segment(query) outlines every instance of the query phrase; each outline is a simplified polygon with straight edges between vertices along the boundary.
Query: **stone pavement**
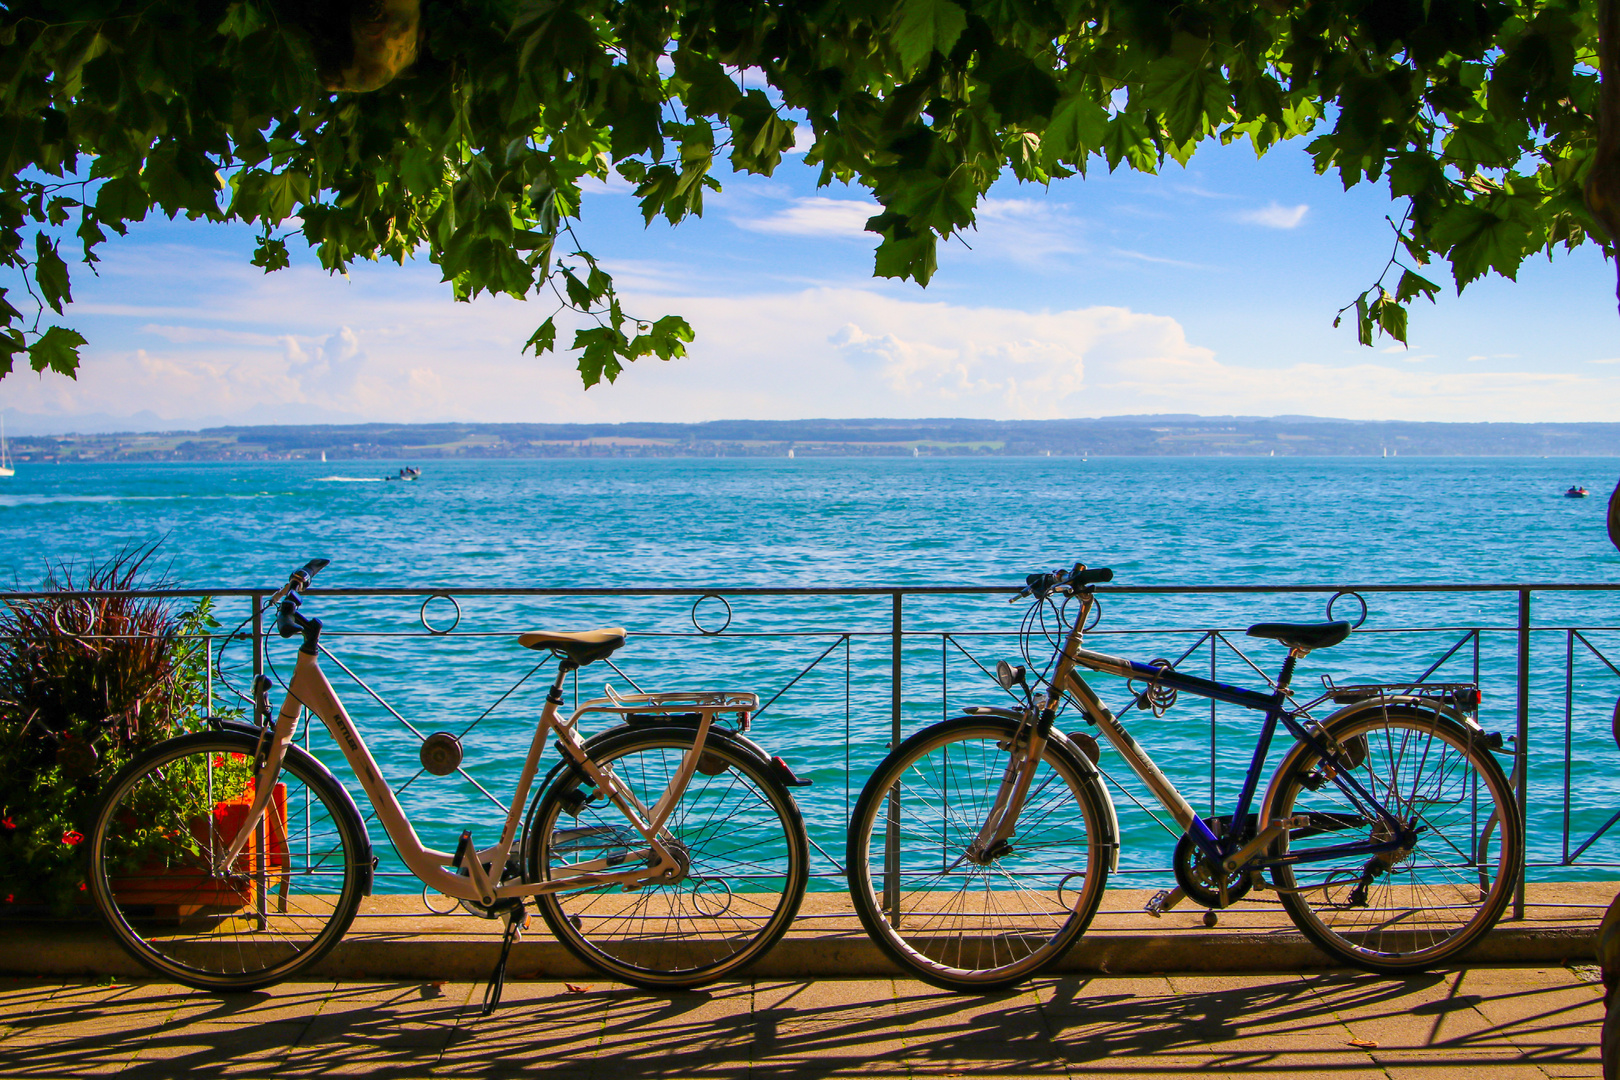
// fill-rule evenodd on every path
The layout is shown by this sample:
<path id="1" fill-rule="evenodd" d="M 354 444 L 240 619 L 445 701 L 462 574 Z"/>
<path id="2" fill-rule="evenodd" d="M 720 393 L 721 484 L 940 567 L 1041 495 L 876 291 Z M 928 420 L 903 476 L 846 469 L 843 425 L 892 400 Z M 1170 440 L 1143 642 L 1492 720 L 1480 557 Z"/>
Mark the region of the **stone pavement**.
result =
<path id="1" fill-rule="evenodd" d="M 1229 975 L 1064 976 L 1037 980 L 1021 990 L 977 997 L 959 996 L 904 979 L 746 980 L 680 993 L 651 993 L 597 981 L 510 983 L 502 1007 L 488 1019 L 477 1016 L 484 986 L 466 982 L 300 982 L 250 994 L 218 996 L 151 982 L 72 982 L 0 978 L 0 1077 L 21 1078 L 117 1074 L 127 1077 L 358 1075 L 382 1078 L 548 1076 L 559 1080 L 858 1076 L 1016 1078 L 1326 1077 L 1335 1080 L 1489 1080 L 1600 1076 L 1601 989 L 1590 966 L 1475 967 L 1395 979 L 1338 970 Z"/>

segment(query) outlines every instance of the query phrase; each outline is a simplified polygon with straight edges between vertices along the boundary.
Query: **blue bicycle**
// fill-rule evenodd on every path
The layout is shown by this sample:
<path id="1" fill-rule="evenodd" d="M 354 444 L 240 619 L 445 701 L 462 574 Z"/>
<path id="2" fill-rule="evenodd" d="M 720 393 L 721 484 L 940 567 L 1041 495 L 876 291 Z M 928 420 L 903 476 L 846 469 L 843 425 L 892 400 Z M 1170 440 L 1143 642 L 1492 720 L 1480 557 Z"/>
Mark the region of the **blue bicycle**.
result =
<path id="1" fill-rule="evenodd" d="M 1072 570 L 1031 576 L 1018 597 L 1034 597 L 1020 634 L 1026 667 L 998 664 L 998 682 L 1022 696 L 1020 708 L 982 707 L 922 730 L 892 749 L 865 786 L 854 810 L 848 837 L 848 877 L 855 906 L 868 933 L 901 967 L 938 986 L 964 990 L 992 990 L 1019 982 L 1060 959 L 1090 924 L 1117 861 L 1121 834 L 1091 735 L 1057 728 L 1059 713 L 1070 704 L 1111 743 L 1183 831 L 1172 858 L 1177 887 L 1154 896 L 1146 910 L 1155 916 L 1186 899 L 1218 911 L 1253 891 L 1271 891 L 1306 937 L 1344 963 L 1380 972 L 1416 971 L 1457 957 L 1497 922 L 1510 898 L 1523 861 L 1523 829 L 1512 789 L 1493 752 L 1502 750 L 1501 736 L 1483 732 L 1475 718 L 1480 696 L 1473 684 L 1340 686 L 1302 704 L 1289 691 L 1298 660 L 1347 638 L 1349 622 L 1256 624 L 1247 633 L 1288 648 L 1279 676 L 1267 691 L 1246 689 L 1180 672 L 1165 660 L 1143 663 L 1085 649 L 1082 639 L 1096 601 L 1091 587 L 1113 579 L 1111 570 L 1076 564 Z M 1161 715 L 1181 692 L 1255 710 L 1264 715 L 1251 763 L 1230 816 L 1200 817 L 1077 671 L 1082 668 L 1131 679 L 1132 708 Z M 1254 811 L 1262 771 L 1279 725 L 1293 740 Z M 1042 665 L 1031 654 L 1040 643 L 1053 649 Z M 1319 721 L 1311 714 L 1325 704 L 1341 706 Z"/>

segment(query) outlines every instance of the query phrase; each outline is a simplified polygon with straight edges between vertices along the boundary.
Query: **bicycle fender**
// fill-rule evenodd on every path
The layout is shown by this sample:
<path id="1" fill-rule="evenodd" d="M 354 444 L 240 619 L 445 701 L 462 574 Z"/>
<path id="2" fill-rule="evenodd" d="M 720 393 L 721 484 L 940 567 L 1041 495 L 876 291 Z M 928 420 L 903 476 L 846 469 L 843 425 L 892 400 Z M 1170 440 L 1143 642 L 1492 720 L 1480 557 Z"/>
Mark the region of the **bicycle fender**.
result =
<path id="1" fill-rule="evenodd" d="M 1415 694 L 1396 694 L 1371 698 L 1350 704 L 1334 712 L 1322 722 L 1330 731 L 1333 725 L 1364 712 L 1381 710 L 1390 707 L 1405 707 L 1435 714 L 1449 719 L 1476 734 L 1486 734 L 1475 716 L 1439 698 Z"/>
<path id="2" fill-rule="evenodd" d="M 373 895 L 374 875 L 376 861 L 368 831 L 351 795 L 322 762 L 296 744 L 289 741 L 284 746 L 285 755 L 319 776 L 328 786 L 342 810 L 350 815 L 360 837 L 362 847 L 358 854 L 360 862 L 357 872 L 360 882 L 360 896 Z M 221 731 L 241 735 L 252 740 L 254 748 L 258 745 L 261 730 L 253 725 L 238 721 L 220 720 L 215 722 Z"/>
<path id="3" fill-rule="evenodd" d="M 745 735 L 712 725 L 707 737 L 708 741 L 722 741 L 753 759 L 762 770 L 774 774 L 771 757 L 764 749 Z M 615 738 L 631 731 L 639 733 L 662 730 L 676 730 L 688 735 L 697 727 L 696 723 L 678 723 L 674 724 L 621 724 L 592 735 L 583 744 L 587 752 L 609 738 Z M 553 779 L 549 774 L 547 780 Z"/>

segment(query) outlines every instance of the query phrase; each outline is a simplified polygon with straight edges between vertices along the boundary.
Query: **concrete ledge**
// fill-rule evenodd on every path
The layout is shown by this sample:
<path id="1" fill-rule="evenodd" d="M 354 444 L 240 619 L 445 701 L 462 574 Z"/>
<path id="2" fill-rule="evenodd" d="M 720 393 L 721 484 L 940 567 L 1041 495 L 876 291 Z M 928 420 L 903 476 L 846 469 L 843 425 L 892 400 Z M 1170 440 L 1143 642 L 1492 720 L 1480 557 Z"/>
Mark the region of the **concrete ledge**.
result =
<path id="1" fill-rule="evenodd" d="M 1331 960 L 1297 932 L 1277 905 L 1246 902 L 1222 912 L 1216 929 L 1203 926 L 1201 909 L 1177 910 L 1156 921 L 1139 911 L 1150 890 L 1110 890 L 1095 923 L 1055 971 L 1118 974 L 1174 972 L 1256 972 L 1321 969 L 1334 966 Z M 481 980 L 490 975 L 499 954 L 498 923 L 463 914 L 436 915 L 425 912 L 417 897 L 371 897 L 345 939 L 310 974 L 338 979 Z M 1506 918 L 1462 960 L 1468 963 L 1560 964 L 1593 958 L 1596 926 L 1620 882 L 1531 884 L 1525 920 Z M 828 893 L 807 895 L 798 924 L 748 972 L 755 978 L 889 976 L 899 972 L 861 930 L 844 895 Z M 99 923 L 87 921 L 41 921 L 0 917 L 0 974 L 55 977 L 142 977 L 149 973 L 117 946 Z M 536 918 L 511 957 L 510 972 L 516 978 L 598 978 L 549 935 L 543 922 Z"/>

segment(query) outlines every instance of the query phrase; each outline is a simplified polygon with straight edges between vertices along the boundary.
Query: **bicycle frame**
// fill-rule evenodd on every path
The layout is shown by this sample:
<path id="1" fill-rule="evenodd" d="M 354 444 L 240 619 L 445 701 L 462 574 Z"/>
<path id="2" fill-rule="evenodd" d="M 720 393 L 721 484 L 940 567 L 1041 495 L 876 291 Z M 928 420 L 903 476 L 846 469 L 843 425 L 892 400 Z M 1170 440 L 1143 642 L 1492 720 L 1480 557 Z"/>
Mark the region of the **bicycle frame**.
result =
<path id="1" fill-rule="evenodd" d="M 1387 839 L 1354 841 L 1270 859 L 1258 858 L 1293 824 L 1288 820 L 1261 823 L 1253 837 L 1245 837 L 1243 825 L 1249 817 L 1270 745 L 1279 723 L 1296 739 L 1311 746 L 1325 761 L 1335 760 L 1331 737 L 1319 725 L 1315 731 L 1301 723 L 1299 712 L 1286 708 L 1286 688 L 1299 652 L 1291 652 L 1276 690 L 1269 695 L 1086 649 L 1083 645 L 1084 626 L 1092 604 L 1090 592 L 1082 592 L 1080 612 L 1069 632 L 1050 680 L 1052 693 L 1030 735 L 1028 747 L 1013 762 L 975 844 L 981 853 L 1012 836 L 1034 765 L 1039 759 L 1060 702 L 1065 695 L 1103 733 L 1157 800 L 1191 838 L 1205 856 L 1230 872 L 1257 871 L 1273 866 L 1334 859 L 1349 855 L 1373 855 L 1402 847 L 1407 841 L 1403 824 L 1346 769 L 1333 769 L 1331 780 L 1363 814 L 1381 819 Z M 1262 712 L 1265 718 L 1225 836 L 1217 836 L 1076 670 L 1079 666 Z"/>
<path id="2" fill-rule="evenodd" d="M 564 677 L 576 665 L 562 660 L 536 727 L 498 843 L 486 849 L 449 853 L 428 848 L 422 842 L 313 654 L 299 649 L 295 670 L 267 747 L 260 753 L 255 778 L 255 799 L 234 841 L 218 858 L 218 866 L 227 867 L 241 854 L 268 804 L 301 709 L 308 709 L 323 721 L 371 801 L 386 832 L 409 869 L 429 887 L 454 898 L 490 905 L 499 900 L 607 884 L 621 884 L 629 889 L 679 873 L 679 863 L 660 839 L 666 821 L 685 791 L 703 751 L 716 709 L 704 708 L 691 746 L 663 795 L 650 810 L 607 769 L 600 768 L 590 759 L 571 722 L 557 723 Z M 516 839 L 517 828 L 549 736 L 554 730 L 563 755 L 595 783 L 647 842 L 647 848 L 623 856 L 575 864 L 568 876 L 546 881 L 498 883 Z M 613 870 L 611 866 L 651 857 L 651 865 L 632 870 Z M 458 857 L 466 876 L 447 869 Z M 495 871 L 495 881 L 483 870 L 486 863 Z"/>

